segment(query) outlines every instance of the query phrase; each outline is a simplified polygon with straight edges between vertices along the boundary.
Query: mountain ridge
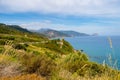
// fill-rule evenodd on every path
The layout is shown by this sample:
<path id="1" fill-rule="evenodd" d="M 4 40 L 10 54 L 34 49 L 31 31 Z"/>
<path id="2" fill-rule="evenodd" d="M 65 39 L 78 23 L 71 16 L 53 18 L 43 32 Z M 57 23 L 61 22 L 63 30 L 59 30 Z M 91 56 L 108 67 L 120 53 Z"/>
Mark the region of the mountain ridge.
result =
<path id="1" fill-rule="evenodd" d="M 57 30 L 49 29 L 42 28 L 42 29 L 34 31 L 35 32 L 40 33 L 44 35 L 45 35 L 50 38 L 63 37 L 74 37 L 87 36 L 91 36 L 89 34 L 77 32 L 78 31 L 66 30 L 67 31 L 59 30 L 61 31 Z"/>
<path id="2" fill-rule="evenodd" d="M 78 31 L 67 30 L 69 31 L 59 31 L 61 32 L 71 36 L 71 37 L 75 37 L 84 36 L 91 36 L 89 34 L 77 32 Z"/>
<path id="3" fill-rule="evenodd" d="M 9 35 L 9 37 L 13 36 L 17 36 L 21 37 L 19 36 L 24 37 L 26 38 L 26 42 L 28 38 L 33 38 L 37 40 L 40 39 L 38 40 L 42 39 L 46 39 L 48 38 L 44 36 L 44 35 L 33 32 L 30 31 L 21 27 L 22 26 L 14 25 L 9 25 L 1 23 L 0 24 L 0 34 L 3 35 L 3 33 L 5 37 L 5 35 Z M 24 39 L 20 39 L 23 40 L 24 42 Z M 20 41 L 20 40 L 19 39 L 19 41 Z"/>
<path id="4" fill-rule="evenodd" d="M 0 33 L 12 34 L 17 33 L 18 33 L 18 34 L 22 32 L 25 33 L 32 33 L 26 29 L 23 28 L 17 25 L 8 25 L 1 23 L 0 24 L 0 29 L 1 27 Z"/>

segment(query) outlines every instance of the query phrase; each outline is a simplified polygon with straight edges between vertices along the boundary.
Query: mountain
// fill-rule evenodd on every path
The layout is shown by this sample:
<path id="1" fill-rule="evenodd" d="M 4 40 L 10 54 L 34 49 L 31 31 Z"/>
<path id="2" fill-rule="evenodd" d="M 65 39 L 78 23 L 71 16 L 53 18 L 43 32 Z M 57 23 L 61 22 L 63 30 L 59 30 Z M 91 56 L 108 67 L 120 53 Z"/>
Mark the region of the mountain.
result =
<path id="1" fill-rule="evenodd" d="M 17 34 L 28 33 L 32 33 L 26 29 L 19 27 L 21 26 L 15 25 L 8 25 L 1 23 L 0 24 L 0 33 L 11 34 Z"/>
<path id="2" fill-rule="evenodd" d="M 34 31 L 42 34 L 43 34 L 50 38 L 61 37 L 73 37 L 86 36 L 90 36 L 88 34 L 76 32 L 77 31 L 60 31 L 49 29 L 41 29 L 36 31 Z"/>
<path id="3" fill-rule="evenodd" d="M 30 31 L 28 31 L 28 30 L 21 27 L 22 26 L 14 25 L 8 25 L 1 23 L 0 24 L 0 38 L 2 39 L 6 39 L 10 38 L 8 39 L 13 40 L 17 42 L 26 41 L 26 42 L 29 41 L 38 41 L 42 40 L 47 39 L 44 35 L 36 33 L 34 33 Z"/>
<path id="4" fill-rule="evenodd" d="M 74 37 L 85 36 L 89 36 L 89 35 L 85 33 L 81 33 L 74 31 L 59 31 L 72 37 Z"/>
<path id="5" fill-rule="evenodd" d="M 61 37 L 70 37 L 70 36 L 66 34 L 56 30 L 48 29 L 41 29 L 37 31 L 35 31 L 44 35 L 45 35 L 50 38 Z"/>

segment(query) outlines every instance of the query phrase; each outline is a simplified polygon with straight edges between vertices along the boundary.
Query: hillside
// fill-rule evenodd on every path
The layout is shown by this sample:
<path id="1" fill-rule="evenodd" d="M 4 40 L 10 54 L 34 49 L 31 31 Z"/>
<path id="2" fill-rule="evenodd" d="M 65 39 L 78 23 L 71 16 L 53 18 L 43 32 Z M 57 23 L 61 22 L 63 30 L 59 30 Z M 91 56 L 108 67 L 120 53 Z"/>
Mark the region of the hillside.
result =
<path id="1" fill-rule="evenodd" d="M 36 41 L 34 40 L 38 41 L 42 40 L 46 39 L 44 40 L 48 39 L 41 34 L 34 33 L 29 31 L 26 29 L 19 27 L 21 26 L 13 25 L 8 25 L 0 23 L 0 38 L 8 39 L 13 40 L 15 41 L 13 42 L 17 41 L 22 42 L 22 41 L 26 41 L 26 42 L 30 40 L 32 41 Z M 16 38 L 18 39 L 15 39 Z"/>
<path id="2" fill-rule="evenodd" d="M 90 36 L 88 34 L 76 32 L 77 31 L 60 31 L 49 29 L 41 29 L 36 31 L 34 31 L 40 33 L 44 35 L 45 35 L 50 38 L 63 37 L 75 37 L 86 36 Z"/>
<path id="3" fill-rule="evenodd" d="M 50 40 L 43 36 L 30 32 L 24 31 L 24 34 L 21 27 L 20 28 L 20 29 L 12 28 L 8 25 L 0 25 L 0 50 L 0 80 L 27 80 L 25 79 L 34 80 L 119 80 L 120 78 L 120 74 L 118 70 L 114 70 L 111 65 L 111 67 L 110 67 L 106 64 L 100 64 L 93 62 L 90 61 L 89 58 L 84 52 L 76 50 L 72 47 L 70 43 L 69 43 L 63 39 L 58 39 Z M 10 32 L 6 32 L 6 30 L 8 31 L 12 31 Z"/>
<path id="4" fill-rule="evenodd" d="M 27 33 L 32 33 L 26 29 L 21 28 L 20 26 L 14 25 L 8 25 L 0 23 L 0 33 L 10 34 L 14 34 L 14 33 L 18 34 Z"/>
<path id="5" fill-rule="evenodd" d="M 68 35 L 72 37 L 76 37 L 85 36 L 91 36 L 85 33 L 81 33 L 74 31 L 59 31 L 61 32 Z"/>
<path id="6" fill-rule="evenodd" d="M 45 35 L 50 38 L 61 37 L 70 37 L 70 36 L 59 31 L 50 29 L 41 29 L 37 31 L 35 31 L 44 35 Z"/>

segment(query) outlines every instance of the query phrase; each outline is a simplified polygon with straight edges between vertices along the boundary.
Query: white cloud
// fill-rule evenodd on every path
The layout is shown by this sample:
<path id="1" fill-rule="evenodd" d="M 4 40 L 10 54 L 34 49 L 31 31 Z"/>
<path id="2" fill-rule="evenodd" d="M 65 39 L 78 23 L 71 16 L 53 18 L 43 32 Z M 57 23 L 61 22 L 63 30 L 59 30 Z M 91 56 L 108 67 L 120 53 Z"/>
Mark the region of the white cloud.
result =
<path id="1" fill-rule="evenodd" d="M 37 30 L 41 28 L 46 28 L 51 27 L 51 23 L 48 21 L 45 21 L 41 22 L 33 22 L 22 24 L 20 24 L 21 27 L 34 30 Z"/>
<path id="2" fill-rule="evenodd" d="M 66 15 L 83 16 L 120 16 L 120 8 L 119 10 L 120 6 L 119 5 L 120 1 L 118 0 L 0 0 L 0 12 L 4 13 L 9 12 L 30 12 L 43 13 L 48 14 L 52 13 L 62 15 Z"/>

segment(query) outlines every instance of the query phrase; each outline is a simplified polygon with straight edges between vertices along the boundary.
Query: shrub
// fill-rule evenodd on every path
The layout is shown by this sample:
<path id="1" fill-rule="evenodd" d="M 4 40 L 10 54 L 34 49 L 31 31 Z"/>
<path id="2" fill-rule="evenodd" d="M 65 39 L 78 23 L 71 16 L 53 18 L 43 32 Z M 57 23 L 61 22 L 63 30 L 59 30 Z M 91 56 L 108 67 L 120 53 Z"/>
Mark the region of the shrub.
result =
<path id="1" fill-rule="evenodd" d="M 51 75 L 53 70 L 54 70 L 56 65 L 53 60 L 48 57 L 45 55 L 44 54 L 38 55 L 37 56 L 32 54 L 26 54 L 22 56 L 22 63 L 25 68 L 25 70 L 24 71 L 28 73 L 35 73 L 39 74 L 43 76 L 47 76 Z"/>
<path id="2" fill-rule="evenodd" d="M 0 40 L 0 45 L 5 45 L 6 44 L 5 40 Z"/>
<path id="3" fill-rule="evenodd" d="M 29 46 L 26 44 L 16 44 L 13 46 L 15 49 L 19 49 L 28 50 L 25 48 Z"/>
<path id="4" fill-rule="evenodd" d="M 10 37 L 5 37 L 5 39 L 10 40 L 15 40 L 15 37 L 13 36 L 8 36 Z"/>
<path id="5" fill-rule="evenodd" d="M 63 63 L 65 68 L 66 69 L 72 73 L 76 73 L 80 75 L 80 76 L 91 75 L 89 76 L 94 76 L 99 74 L 100 76 L 104 71 L 105 73 L 105 67 L 103 67 L 103 66 L 96 63 L 90 62 L 88 60 L 87 56 L 84 54 L 79 52 L 77 55 L 77 53 L 73 54 L 69 54 L 66 58 Z"/>
<path id="6" fill-rule="evenodd" d="M 2 53 L 3 49 L 3 48 L 0 47 L 0 53 Z"/>

